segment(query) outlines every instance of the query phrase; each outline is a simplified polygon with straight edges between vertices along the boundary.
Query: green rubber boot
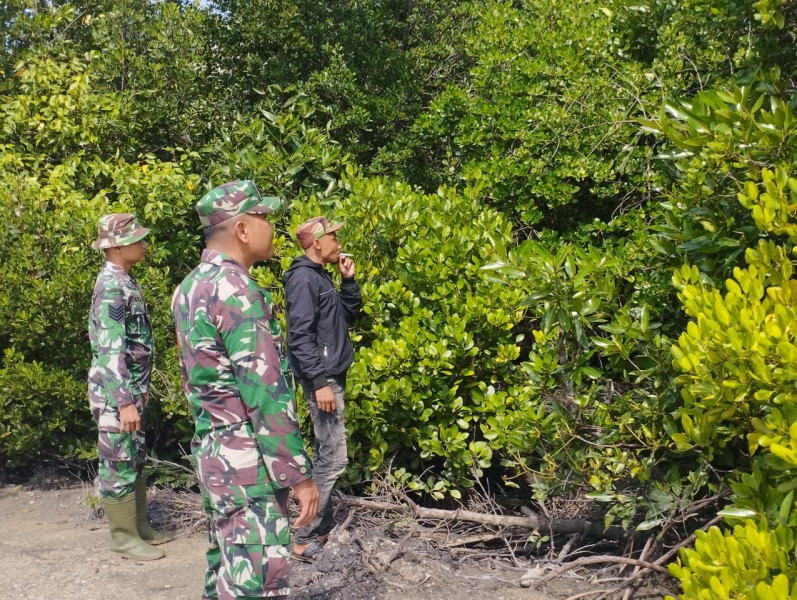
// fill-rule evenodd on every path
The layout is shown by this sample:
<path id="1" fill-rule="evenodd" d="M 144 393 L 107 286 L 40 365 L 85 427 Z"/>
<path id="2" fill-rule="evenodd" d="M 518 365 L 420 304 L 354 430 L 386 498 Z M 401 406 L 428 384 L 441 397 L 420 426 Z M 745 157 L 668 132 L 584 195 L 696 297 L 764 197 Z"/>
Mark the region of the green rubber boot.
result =
<path id="1" fill-rule="evenodd" d="M 144 561 L 160 559 L 164 556 L 164 552 L 154 547 L 142 540 L 138 533 L 136 523 L 136 498 L 134 492 L 117 499 L 109 498 L 103 499 L 103 506 L 108 518 L 111 535 L 110 549 L 126 558 Z"/>
<path id="2" fill-rule="evenodd" d="M 147 516 L 146 483 L 144 477 L 138 477 L 135 483 L 136 511 L 137 530 L 140 538 L 152 545 L 159 545 L 171 541 L 175 537 L 173 532 L 161 532 L 154 529 L 149 525 Z"/>

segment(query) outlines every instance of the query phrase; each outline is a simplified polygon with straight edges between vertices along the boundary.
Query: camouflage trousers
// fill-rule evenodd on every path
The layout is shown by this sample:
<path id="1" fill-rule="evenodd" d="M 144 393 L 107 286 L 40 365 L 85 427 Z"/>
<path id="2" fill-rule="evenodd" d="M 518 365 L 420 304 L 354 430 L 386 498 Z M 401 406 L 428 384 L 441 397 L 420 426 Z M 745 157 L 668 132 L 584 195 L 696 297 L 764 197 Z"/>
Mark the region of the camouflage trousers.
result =
<path id="1" fill-rule="evenodd" d="M 208 565 L 206 573 L 203 600 L 233 600 L 239 598 L 258 598 L 287 596 L 290 592 L 288 577 L 290 568 L 289 551 L 288 488 L 280 488 L 269 481 L 265 465 L 260 465 L 257 485 L 237 486 L 202 486 L 203 507 L 210 520 L 209 538 L 210 546 L 206 554 Z"/>
<path id="2" fill-rule="evenodd" d="M 120 498 L 134 492 L 136 478 L 142 473 L 146 455 L 145 437 L 143 431 L 119 433 L 100 431 L 98 438 L 98 447 L 99 469 L 98 485 L 100 496 L 104 498 Z"/>

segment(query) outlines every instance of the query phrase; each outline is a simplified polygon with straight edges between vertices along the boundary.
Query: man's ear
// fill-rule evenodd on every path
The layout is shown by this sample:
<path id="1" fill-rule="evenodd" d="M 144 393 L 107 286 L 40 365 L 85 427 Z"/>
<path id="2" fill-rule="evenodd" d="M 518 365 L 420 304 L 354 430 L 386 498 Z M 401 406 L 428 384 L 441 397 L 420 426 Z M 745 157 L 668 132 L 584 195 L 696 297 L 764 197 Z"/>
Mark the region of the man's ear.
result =
<path id="1" fill-rule="evenodd" d="M 235 236 L 243 243 L 248 243 L 248 229 L 244 219 L 240 219 L 235 222 L 234 227 Z"/>

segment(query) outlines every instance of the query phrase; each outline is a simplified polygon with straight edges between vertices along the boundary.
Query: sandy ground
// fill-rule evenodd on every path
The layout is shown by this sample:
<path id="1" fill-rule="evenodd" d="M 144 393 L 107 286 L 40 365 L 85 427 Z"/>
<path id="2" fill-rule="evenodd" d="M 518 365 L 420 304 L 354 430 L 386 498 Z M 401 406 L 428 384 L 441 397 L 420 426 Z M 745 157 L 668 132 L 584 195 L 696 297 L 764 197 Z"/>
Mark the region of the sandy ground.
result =
<path id="1" fill-rule="evenodd" d="M 6 590 L 0 590 L 0 597 L 10 600 L 94 600 L 120 598 L 128 592 L 135 592 L 134 597 L 142 599 L 197 599 L 201 596 L 206 538 L 200 535 L 182 536 L 164 546 L 166 557 L 158 561 L 143 563 L 119 558 L 107 550 L 108 535 L 107 524 L 89 521 L 90 510 L 82 503 L 87 492 L 82 487 L 47 491 L 26 489 L 18 486 L 0 487 L 0 570 L 4 575 Z"/>
<path id="2" fill-rule="evenodd" d="M 0 570 L 4 574 L 0 597 L 5 600 L 110 600 L 132 597 L 138 600 L 200 600 L 203 579 L 206 538 L 204 534 L 184 534 L 162 547 L 167 552 L 164 559 L 147 563 L 123 559 L 107 551 L 108 533 L 106 523 L 90 519 L 92 511 L 83 503 L 90 489 L 80 485 L 48 490 L 2 484 L 0 494 Z M 519 572 L 486 572 L 473 567 L 464 572 L 455 565 L 433 560 L 425 561 L 410 557 L 397 559 L 386 573 L 375 574 L 363 565 L 358 548 L 345 533 L 332 537 L 327 558 L 312 565 L 295 564 L 292 575 L 293 597 L 299 600 L 431 600 L 457 598 L 500 600 L 560 600 L 591 587 L 587 581 L 572 579 L 555 582 L 543 592 L 519 587 Z M 654 598 L 663 596 L 647 593 L 636 597 Z"/>

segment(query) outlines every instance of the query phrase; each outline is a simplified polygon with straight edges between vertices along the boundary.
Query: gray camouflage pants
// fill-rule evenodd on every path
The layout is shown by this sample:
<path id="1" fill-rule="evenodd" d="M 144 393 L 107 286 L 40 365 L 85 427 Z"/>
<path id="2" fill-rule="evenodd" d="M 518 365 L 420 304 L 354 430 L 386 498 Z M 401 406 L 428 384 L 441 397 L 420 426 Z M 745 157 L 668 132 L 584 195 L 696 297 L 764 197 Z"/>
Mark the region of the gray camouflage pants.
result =
<path id="1" fill-rule="evenodd" d="M 318 409 L 312 385 L 307 382 L 302 382 L 306 404 L 313 421 L 315 436 L 313 470 L 313 478 L 319 490 L 319 509 L 316 517 L 310 525 L 299 528 L 295 537 L 295 545 L 307 545 L 319 536 L 328 534 L 334 525 L 331 495 L 337 480 L 343 473 L 348 463 L 344 414 L 345 373 L 334 378 L 328 378 L 328 382 L 334 393 L 336 402 L 336 413 L 329 413 Z"/>

